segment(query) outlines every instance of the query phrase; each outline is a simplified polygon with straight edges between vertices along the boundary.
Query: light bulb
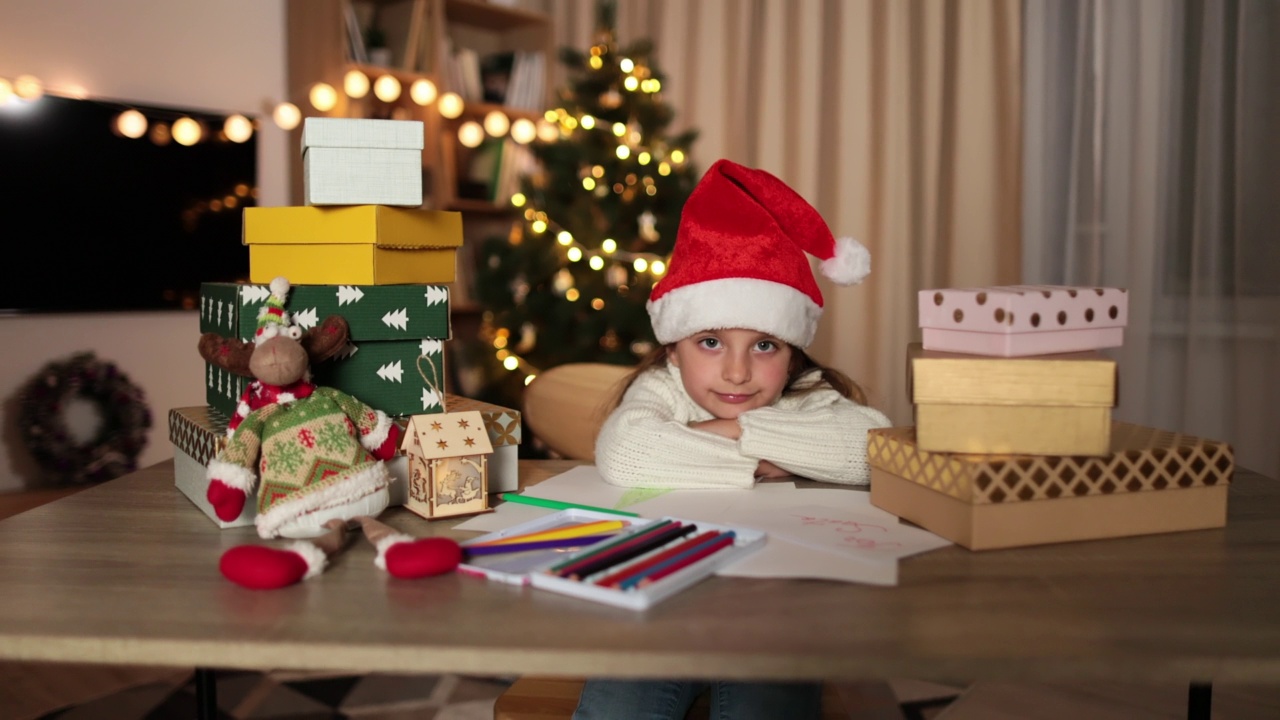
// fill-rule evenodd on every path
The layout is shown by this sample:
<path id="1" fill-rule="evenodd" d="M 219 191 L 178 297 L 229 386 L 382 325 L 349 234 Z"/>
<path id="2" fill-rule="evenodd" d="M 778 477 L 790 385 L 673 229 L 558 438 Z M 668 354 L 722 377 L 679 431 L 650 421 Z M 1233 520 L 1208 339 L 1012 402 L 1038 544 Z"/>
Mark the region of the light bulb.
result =
<path id="1" fill-rule="evenodd" d="M 116 123 L 116 128 L 123 136 L 134 139 L 140 138 L 147 133 L 148 122 L 145 116 L 140 112 L 134 109 L 123 111 L 117 118 Z"/>
<path id="2" fill-rule="evenodd" d="M 384 102 L 391 103 L 398 99 L 401 93 L 401 85 L 398 79 L 391 75 L 383 74 L 374 82 L 373 91 L 376 97 Z"/>
<path id="3" fill-rule="evenodd" d="M 0 78 L 0 105 L 4 104 L 13 96 L 14 92 L 12 83 L 4 78 Z"/>
<path id="4" fill-rule="evenodd" d="M 542 121 L 537 124 L 537 136 L 541 141 L 549 143 L 557 141 L 560 136 L 560 132 L 556 124 L 550 122 Z"/>
<path id="5" fill-rule="evenodd" d="M 42 96 L 44 91 L 41 83 L 38 78 L 28 74 L 19 76 L 14 80 L 13 87 L 14 93 L 20 98 L 27 100 L 33 100 Z"/>
<path id="6" fill-rule="evenodd" d="M 203 134 L 203 131 L 199 123 L 193 119 L 188 117 L 182 117 L 174 122 L 172 128 L 172 136 L 175 141 L 184 146 L 191 146 L 199 142 Z"/>
<path id="7" fill-rule="evenodd" d="M 335 90 L 330 84 L 319 82 L 312 86 L 309 95 L 309 99 L 314 108 L 321 112 L 327 112 L 331 110 L 336 106 L 337 100 L 337 94 Z"/>
<path id="8" fill-rule="evenodd" d="M 469 120 L 460 125 L 458 131 L 458 137 L 460 142 L 465 146 L 469 148 L 473 148 L 477 147 L 484 141 L 485 133 L 480 124 L 473 120 Z"/>
<path id="9" fill-rule="evenodd" d="M 438 92 L 434 83 L 428 79 L 423 78 L 414 81 L 411 85 L 410 90 L 410 98 L 417 104 L 421 106 L 425 106 L 429 105 L 436 100 Z"/>
<path id="10" fill-rule="evenodd" d="M 510 133 L 513 140 L 520 144 L 526 144 L 537 138 L 537 129 L 532 120 L 525 118 L 520 118 L 513 122 L 510 129 Z"/>
<path id="11" fill-rule="evenodd" d="M 362 98 L 369 92 L 370 84 L 368 77 L 361 71 L 357 69 L 352 69 L 345 74 L 343 85 L 345 93 L 352 98 Z"/>
<path id="12" fill-rule="evenodd" d="M 253 125 L 245 116 L 238 114 L 234 114 L 225 119 L 223 130 L 227 138 L 233 142 L 238 143 L 242 143 L 248 140 L 253 134 Z"/>
<path id="13" fill-rule="evenodd" d="M 462 99 L 458 94 L 451 92 L 447 92 L 440 97 L 437 103 L 437 107 L 441 115 L 448 119 L 456 119 L 464 112 L 465 105 Z"/>
<path id="14" fill-rule="evenodd" d="M 510 127 L 510 120 L 501 110 L 491 110 L 484 118 L 484 128 L 487 133 L 494 137 L 501 137 L 505 135 Z"/>
<path id="15" fill-rule="evenodd" d="M 288 131 L 297 127 L 301 120 L 301 114 L 296 105 L 288 102 L 284 102 L 277 105 L 273 112 L 273 119 L 277 126 L 284 130 Z"/>

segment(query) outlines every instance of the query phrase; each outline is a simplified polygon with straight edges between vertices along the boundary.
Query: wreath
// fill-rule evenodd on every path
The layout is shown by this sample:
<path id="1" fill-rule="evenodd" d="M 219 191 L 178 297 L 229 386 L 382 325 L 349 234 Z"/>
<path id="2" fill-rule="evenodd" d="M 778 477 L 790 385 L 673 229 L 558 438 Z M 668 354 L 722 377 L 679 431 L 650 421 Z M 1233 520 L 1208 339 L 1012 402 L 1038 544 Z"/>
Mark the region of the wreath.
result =
<path id="1" fill-rule="evenodd" d="M 98 360 L 91 352 L 77 354 L 65 361 L 49 363 L 23 386 L 20 392 L 20 424 L 25 445 L 39 464 L 61 483 L 79 484 L 105 481 L 136 470 L 137 457 L 145 445 L 152 418 L 142 390 L 112 363 Z M 66 404 L 77 397 L 93 401 L 102 414 L 102 424 L 92 441 L 80 443 L 67 426 L 64 414 Z"/>

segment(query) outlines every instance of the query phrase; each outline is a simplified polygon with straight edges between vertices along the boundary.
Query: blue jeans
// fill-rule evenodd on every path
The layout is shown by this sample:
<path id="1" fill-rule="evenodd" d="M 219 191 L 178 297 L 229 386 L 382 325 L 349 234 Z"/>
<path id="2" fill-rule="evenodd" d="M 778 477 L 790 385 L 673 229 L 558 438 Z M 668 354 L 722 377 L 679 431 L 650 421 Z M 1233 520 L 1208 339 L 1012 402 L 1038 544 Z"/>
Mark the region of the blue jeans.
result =
<path id="1" fill-rule="evenodd" d="M 710 720 L 818 720 L 821 716 L 822 685 L 818 683 L 794 683 L 658 680 L 587 680 L 572 720 L 682 720 L 701 692 L 710 689 Z"/>

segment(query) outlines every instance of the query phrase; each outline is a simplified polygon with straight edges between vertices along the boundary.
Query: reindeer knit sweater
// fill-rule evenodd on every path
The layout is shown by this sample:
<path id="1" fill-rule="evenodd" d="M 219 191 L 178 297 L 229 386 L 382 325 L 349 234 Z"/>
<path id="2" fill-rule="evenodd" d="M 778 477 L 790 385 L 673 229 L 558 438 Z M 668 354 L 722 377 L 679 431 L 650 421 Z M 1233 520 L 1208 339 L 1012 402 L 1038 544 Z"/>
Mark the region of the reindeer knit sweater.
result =
<path id="1" fill-rule="evenodd" d="M 688 425 L 714 417 L 694 402 L 684 389 L 678 368 L 670 365 L 649 370 L 637 378 L 602 427 L 595 446 L 596 465 L 605 481 L 618 486 L 702 489 L 754 487 L 757 464 L 763 459 L 793 474 L 813 480 L 845 484 L 868 484 L 870 472 L 867 460 L 867 430 L 891 425 L 887 417 L 878 410 L 857 404 L 823 383 L 823 388 L 796 395 L 785 395 L 773 405 L 752 410 L 738 416 L 742 436 L 736 441 Z M 800 379 L 799 383 L 822 383 L 816 369 Z"/>

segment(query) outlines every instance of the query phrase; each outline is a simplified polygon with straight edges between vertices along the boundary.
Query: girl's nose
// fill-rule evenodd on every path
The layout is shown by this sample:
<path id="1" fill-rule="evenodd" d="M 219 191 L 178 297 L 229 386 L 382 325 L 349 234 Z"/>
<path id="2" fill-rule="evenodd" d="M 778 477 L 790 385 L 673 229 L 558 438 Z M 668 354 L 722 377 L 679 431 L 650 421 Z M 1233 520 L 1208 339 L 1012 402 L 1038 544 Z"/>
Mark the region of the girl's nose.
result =
<path id="1" fill-rule="evenodd" d="M 750 358 L 748 354 L 737 352 L 729 352 L 725 358 L 722 376 L 727 381 L 736 384 L 746 383 L 751 378 L 750 365 Z"/>

